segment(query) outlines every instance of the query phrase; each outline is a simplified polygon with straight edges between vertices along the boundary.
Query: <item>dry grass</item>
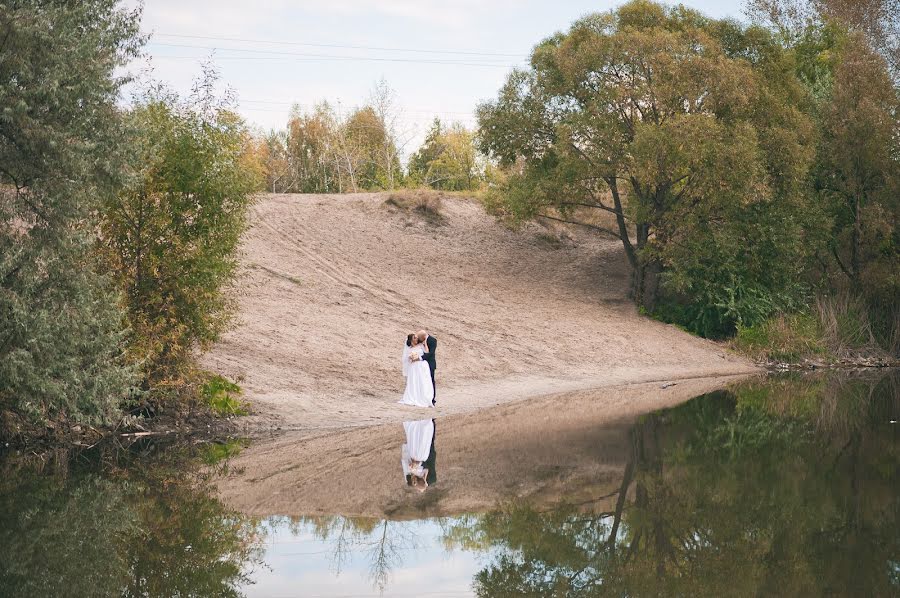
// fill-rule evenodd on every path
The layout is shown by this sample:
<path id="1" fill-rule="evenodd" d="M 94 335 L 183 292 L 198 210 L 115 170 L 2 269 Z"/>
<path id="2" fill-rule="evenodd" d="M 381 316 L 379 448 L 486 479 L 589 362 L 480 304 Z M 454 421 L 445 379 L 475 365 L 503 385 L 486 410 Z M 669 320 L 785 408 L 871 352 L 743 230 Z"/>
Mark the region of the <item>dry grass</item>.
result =
<path id="1" fill-rule="evenodd" d="M 405 189 L 390 193 L 388 197 L 384 202 L 385 205 L 420 217 L 433 226 L 442 226 L 446 224 L 446 219 L 442 212 L 442 192 L 429 189 Z"/>
<path id="2" fill-rule="evenodd" d="M 755 359 L 797 362 L 807 359 L 830 359 L 884 357 L 886 352 L 895 353 L 900 337 L 900 323 L 895 321 L 890 330 L 877 331 L 865 300 L 846 291 L 831 295 L 818 297 L 808 313 L 784 315 L 778 314 L 759 324 L 749 328 L 739 328 L 731 347 Z"/>
<path id="3" fill-rule="evenodd" d="M 860 298 L 852 296 L 848 291 L 833 295 L 817 298 L 814 306 L 814 310 L 824 342 L 832 354 L 838 357 L 845 357 L 856 355 L 880 354 L 882 351 L 875 336 L 868 309 L 864 301 Z"/>

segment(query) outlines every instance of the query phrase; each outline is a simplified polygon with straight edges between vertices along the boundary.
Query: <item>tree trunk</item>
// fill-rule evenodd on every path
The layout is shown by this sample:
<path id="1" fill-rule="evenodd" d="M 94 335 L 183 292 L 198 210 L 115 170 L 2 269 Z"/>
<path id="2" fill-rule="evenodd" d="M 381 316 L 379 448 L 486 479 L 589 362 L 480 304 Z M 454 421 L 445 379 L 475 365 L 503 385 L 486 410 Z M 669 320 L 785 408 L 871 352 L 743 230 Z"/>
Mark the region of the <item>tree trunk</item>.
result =
<path id="1" fill-rule="evenodd" d="M 857 194 L 854 199 L 855 200 L 854 213 L 855 217 L 853 226 L 851 244 L 851 258 L 850 271 L 851 277 L 854 282 L 858 282 L 860 273 L 860 260 L 859 251 L 861 239 L 861 210 L 862 198 Z"/>

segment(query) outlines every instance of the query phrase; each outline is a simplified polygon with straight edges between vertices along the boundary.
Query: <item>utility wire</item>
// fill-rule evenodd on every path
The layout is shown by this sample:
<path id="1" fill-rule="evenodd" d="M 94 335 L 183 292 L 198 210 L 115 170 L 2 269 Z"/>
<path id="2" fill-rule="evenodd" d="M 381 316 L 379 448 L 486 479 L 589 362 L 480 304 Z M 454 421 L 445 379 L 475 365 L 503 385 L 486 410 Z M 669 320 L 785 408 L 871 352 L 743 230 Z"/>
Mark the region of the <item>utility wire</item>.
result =
<path id="1" fill-rule="evenodd" d="M 215 60 L 224 59 L 266 59 L 270 60 L 285 57 L 313 58 L 318 60 L 359 61 L 393 62 L 435 64 L 445 64 L 465 66 L 497 67 L 502 68 L 514 68 L 515 65 L 481 62 L 470 62 L 450 60 L 373 57 L 351 56 L 345 56 L 309 53 L 240 48 L 226 48 L 214 46 L 179 44 L 173 44 L 161 42 L 151 42 L 150 45 L 177 48 L 184 48 L 208 50 L 216 50 L 257 54 L 264 54 L 268 56 L 258 57 L 224 56 L 216 56 Z M 158 58 L 165 58 L 163 55 Z"/>
<path id="2" fill-rule="evenodd" d="M 439 54 L 453 54 L 475 56 L 489 56 L 500 57 L 527 58 L 528 54 L 502 53 L 498 52 L 457 50 L 443 50 L 416 48 L 397 48 L 359 45 L 328 44 L 254 39 L 208 36 L 174 34 L 157 32 L 149 35 L 172 38 L 195 39 L 265 44 L 331 48 L 360 49 L 369 50 L 399 52 L 409 52 Z"/>

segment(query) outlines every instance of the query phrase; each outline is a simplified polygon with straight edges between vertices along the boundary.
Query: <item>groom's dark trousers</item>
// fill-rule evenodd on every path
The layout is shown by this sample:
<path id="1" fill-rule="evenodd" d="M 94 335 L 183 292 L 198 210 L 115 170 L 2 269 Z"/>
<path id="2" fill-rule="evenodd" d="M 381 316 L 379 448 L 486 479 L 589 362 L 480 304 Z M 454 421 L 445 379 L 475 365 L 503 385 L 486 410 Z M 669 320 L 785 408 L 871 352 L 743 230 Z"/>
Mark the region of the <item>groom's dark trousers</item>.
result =
<path id="1" fill-rule="evenodd" d="M 423 354 L 423 359 L 427 361 L 430 371 L 435 399 L 432 400 L 436 403 L 436 389 L 435 380 L 436 360 L 435 355 L 437 344 L 437 339 L 429 334 L 426 340 L 427 352 Z"/>

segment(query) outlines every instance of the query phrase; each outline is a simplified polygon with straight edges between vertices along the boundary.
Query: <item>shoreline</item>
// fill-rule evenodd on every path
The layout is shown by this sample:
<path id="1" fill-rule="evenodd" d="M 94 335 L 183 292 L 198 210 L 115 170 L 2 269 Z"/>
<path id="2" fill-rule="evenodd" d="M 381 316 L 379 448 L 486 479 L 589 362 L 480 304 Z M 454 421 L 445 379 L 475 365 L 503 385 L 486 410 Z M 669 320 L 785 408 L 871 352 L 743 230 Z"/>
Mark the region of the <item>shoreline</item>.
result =
<path id="1" fill-rule="evenodd" d="M 618 484 L 628 459 L 628 432 L 641 415 L 672 407 L 754 375 L 746 374 L 678 379 L 675 384 L 661 389 L 661 380 L 629 383 L 548 395 L 465 413 L 441 416 L 428 409 L 412 410 L 407 420 L 435 418 L 438 484 L 422 494 L 404 485 L 400 471 L 400 447 L 404 440 L 402 420 L 365 426 L 271 431 L 252 438 L 250 445 L 229 461 L 227 472 L 215 482 L 218 494 L 228 505 L 252 516 L 287 516 L 296 517 L 334 515 L 398 519 L 444 516 L 481 510 L 511 498 L 537 504 L 550 503 L 562 497 L 603 508 L 602 497 Z"/>

